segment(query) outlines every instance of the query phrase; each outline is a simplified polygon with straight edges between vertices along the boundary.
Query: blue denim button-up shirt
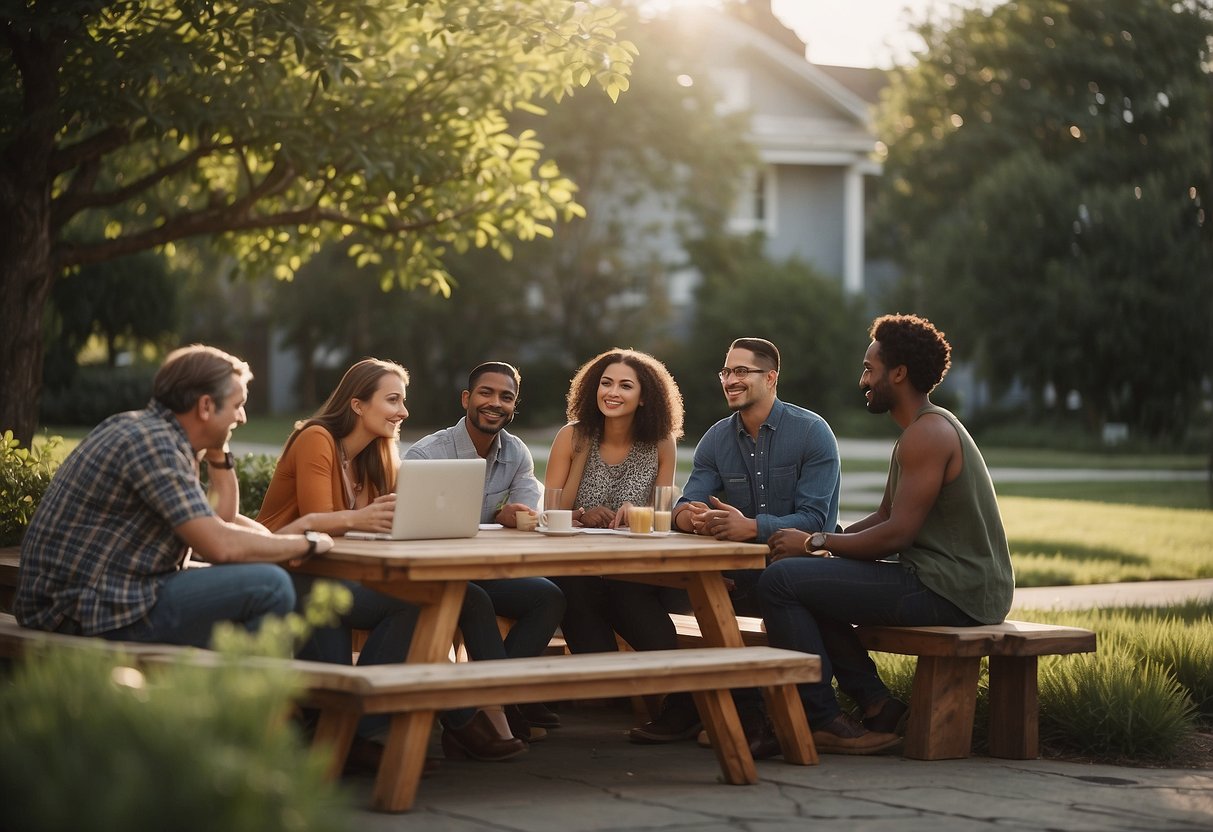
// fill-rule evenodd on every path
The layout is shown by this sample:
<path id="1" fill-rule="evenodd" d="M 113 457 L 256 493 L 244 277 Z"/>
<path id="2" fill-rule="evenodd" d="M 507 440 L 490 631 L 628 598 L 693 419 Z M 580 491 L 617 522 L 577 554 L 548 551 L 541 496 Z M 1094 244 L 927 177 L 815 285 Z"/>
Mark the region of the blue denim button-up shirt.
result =
<path id="1" fill-rule="evenodd" d="M 836 438 L 824 419 L 811 411 L 776 399 L 769 415 L 760 428 L 757 442 L 749 437 L 738 412 L 714 424 L 705 434 L 694 451 L 693 468 L 678 504 L 693 501 L 708 503 L 711 495 L 740 510 L 744 516 L 757 519 L 758 542 L 763 542 L 779 528 L 795 528 L 805 531 L 834 530 L 837 524 L 840 495 L 840 459 Z"/>
<path id="2" fill-rule="evenodd" d="M 534 474 L 533 458 L 524 441 L 502 429 L 493 440 L 486 457 L 486 476 L 481 518 L 482 523 L 494 522 L 498 511 L 507 503 L 522 503 L 534 509 L 538 506 L 540 491 L 539 483 Z M 405 455 L 406 459 L 474 459 L 479 457 L 466 428 L 466 416 L 452 427 L 441 430 L 420 439 L 409 448 Z"/>

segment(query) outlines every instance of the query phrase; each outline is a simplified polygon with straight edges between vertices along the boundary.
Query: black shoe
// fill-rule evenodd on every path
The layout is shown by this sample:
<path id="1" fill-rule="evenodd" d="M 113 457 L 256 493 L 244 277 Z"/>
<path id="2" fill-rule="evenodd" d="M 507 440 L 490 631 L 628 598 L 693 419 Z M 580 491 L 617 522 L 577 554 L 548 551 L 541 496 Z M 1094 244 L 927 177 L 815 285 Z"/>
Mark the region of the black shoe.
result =
<path id="1" fill-rule="evenodd" d="M 771 724 L 764 714 L 758 711 L 740 711 L 739 715 L 744 733 L 752 758 L 756 760 L 771 758 L 782 754 L 782 749 Z"/>
<path id="2" fill-rule="evenodd" d="M 515 737 L 527 743 L 537 742 L 546 738 L 547 732 L 545 728 L 536 725 L 527 718 L 519 706 L 511 705 L 503 707 L 511 731 Z"/>
<path id="3" fill-rule="evenodd" d="M 520 712 L 532 726 L 536 726 L 547 729 L 559 728 L 561 724 L 559 715 L 552 711 L 542 703 L 528 703 L 517 706 Z"/>
<path id="4" fill-rule="evenodd" d="M 891 696 L 883 701 L 880 709 L 875 715 L 868 717 L 863 717 L 861 721 L 864 728 L 870 731 L 878 733 L 892 733 L 900 736 L 904 735 L 909 709 L 907 704 Z"/>
<path id="5" fill-rule="evenodd" d="M 677 701 L 672 704 L 668 696 L 657 718 L 628 731 L 628 738 L 633 742 L 645 744 L 665 743 L 695 738 L 703 726 L 693 704 Z"/>
<path id="6" fill-rule="evenodd" d="M 827 724 L 811 732 L 817 750 L 821 753 L 860 755 L 875 754 L 887 751 L 901 743 L 901 738 L 892 733 L 870 731 L 844 711 Z"/>

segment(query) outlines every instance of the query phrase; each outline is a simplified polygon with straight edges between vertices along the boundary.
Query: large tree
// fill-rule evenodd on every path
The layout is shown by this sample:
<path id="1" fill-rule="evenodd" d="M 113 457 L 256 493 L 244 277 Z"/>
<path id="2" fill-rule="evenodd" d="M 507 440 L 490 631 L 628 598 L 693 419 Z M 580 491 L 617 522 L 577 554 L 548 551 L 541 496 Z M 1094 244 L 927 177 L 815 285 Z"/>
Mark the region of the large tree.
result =
<path id="1" fill-rule="evenodd" d="M 512 241 L 551 233 L 551 223 L 580 213 L 571 184 L 542 153 L 533 131 L 510 131 L 507 116 L 597 80 L 613 99 L 626 86 L 633 46 L 614 37 L 618 11 L 572 0 L 65 0 L 3 0 L 0 13 L 0 212 L 7 224 L 0 246 L 0 423 L 28 441 L 35 427 L 42 361 L 42 309 L 55 278 L 69 270 L 194 237 L 214 234 L 249 269 L 289 277 L 325 241 L 358 235 L 353 257 L 379 268 L 384 284 L 447 286 L 441 257 L 446 248 L 490 247 L 509 257 Z"/>
<path id="2" fill-rule="evenodd" d="M 881 134 L 889 147 L 879 213 L 909 272 L 903 302 L 934 316 L 998 388 L 1019 381 L 1034 389 L 1079 390 L 1092 425 L 1120 420 L 1149 435 L 1182 435 L 1211 367 L 1213 348 L 1213 225 L 1208 210 L 1213 177 L 1213 87 L 1209 67 L 1213 14 L 1208 0 L 1019 0 L 987 10 L 965 10 L 948 22 L 921 27 L 926 46 L 915 64 L 896 72 L 881 115 Z"/>

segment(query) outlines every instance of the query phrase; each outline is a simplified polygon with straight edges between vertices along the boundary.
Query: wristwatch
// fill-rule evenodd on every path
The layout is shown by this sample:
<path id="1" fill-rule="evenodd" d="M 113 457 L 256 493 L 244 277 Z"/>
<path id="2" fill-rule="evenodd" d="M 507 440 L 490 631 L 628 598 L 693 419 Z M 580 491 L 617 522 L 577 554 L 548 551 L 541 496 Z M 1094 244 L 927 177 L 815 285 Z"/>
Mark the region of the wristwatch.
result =
<path id="1" fill-rule="evenodd" d="M 303 532 L 303 536 L 308 543 L 308 548 L 306 552 L 300 560 L 301 561 L 309 559 L 316 554 L 318 545 L 321 539 L 321 533 L 313 530 Z"/>
<path id="2" fill-rule="evenodd" d="M 229 451 L 224 452 L 223 462 L 215 462 L 210 460 L 206 460 L 208 468 L 228 470 L 235 468 L 235 462 L 233 454 Z"/>
<path id="3" fill-rule="evenodd" d="M 808 542 L 810 550 L 820 550 L 826 548 L 827 534 L 821 530 L 810 535 Z"/>

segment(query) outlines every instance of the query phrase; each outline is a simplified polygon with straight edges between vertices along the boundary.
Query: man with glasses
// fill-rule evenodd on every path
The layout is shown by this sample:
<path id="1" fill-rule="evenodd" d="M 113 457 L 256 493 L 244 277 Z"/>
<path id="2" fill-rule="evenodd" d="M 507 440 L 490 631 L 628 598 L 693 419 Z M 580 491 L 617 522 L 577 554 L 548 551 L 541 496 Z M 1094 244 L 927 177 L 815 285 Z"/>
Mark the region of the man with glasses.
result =
<path id="1" fill-rule="evenodd" d="M 671 519 L 680 531 L 736 541 L 764 542 L 779 529 L 813 530 L 837 527 L 840 492 L 840 460 L 836 438 L 824 419 L 809 410 L 784 402 L 776 396 L 780 361 L 778 348 L 766 339 L 747 337 L 733 341 L 718 374 L 731 415 L 709 428 L 694 451 L 692 471 Z M 689 695 L 668 696 L 657 719 L 629 732 L 634 741 L 665 742 L 694 737 L 699 731 L 699 720 Z M 762 572 L 756 569 L 727 572 L 734 585 L 732 596 L 738 614 L 760 615 L 753 591 Z M 749 736 L 761 728 L 756 699 L 748 694 L 738 697 Z"/>

